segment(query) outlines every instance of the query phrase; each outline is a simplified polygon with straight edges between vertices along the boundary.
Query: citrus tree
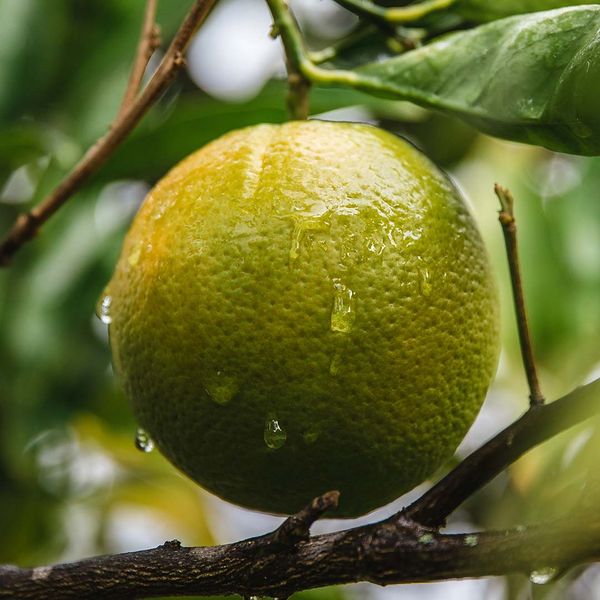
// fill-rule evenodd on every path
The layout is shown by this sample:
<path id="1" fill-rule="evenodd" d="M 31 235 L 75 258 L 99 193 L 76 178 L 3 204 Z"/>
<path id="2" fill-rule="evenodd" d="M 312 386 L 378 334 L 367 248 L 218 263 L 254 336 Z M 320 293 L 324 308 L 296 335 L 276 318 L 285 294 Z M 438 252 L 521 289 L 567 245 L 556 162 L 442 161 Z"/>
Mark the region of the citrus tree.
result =
<path id="1" fill-rule="evenodd" d="M 111 39 L 82 18 L 79 26 L 97 36 L 70 42 L 100 56 L 130 39 L 133 26 L 142 30 L 122 101 L 108 130 L 82 154 L 59 128 L 33 126 L 25 120 L 4 126 L 3 168 L 6 229 L 0 249 L 7 292 L 0 314 L 8 332 L 4 384 L 8 401 L 1 411 L 7 458 L 0 465 L 12 550 L 5 549 L 6 560 L 36 564 L 0 565 L 0 598 L 137 598 L 184 595 L 285 598 L 312 589 L 364 581 L 382 585 L 525 573 L 532 584 L 587 597 L 581 582 L 600 545 L 597 478 L 594 473 L 600 381 L 591 376 L 598 361 L 600 274 L 592 267 L 585 285 L 555 276 L 557 260 L 567 260 L 554 236 L 567 236 L 566 222 L 600 224 L 593 198 L 598 183 L 600 144 L 600 9 L 594 2 L 430 0 L 392 3 L 338 0 L 352 26 L 326 44 L 299 22 L 285 0 L 266 0 L 273 24 L 269 34 L 283 43 L 287 69 L 286 101 L 291 124 L 253 126 L 285 120 L 283 88 L 274 82 L 243 106 L 227 106 L 190 93 L 177 80 L 189 45 L 217 1 L 169 4 L 148 0 L 144 7 L 112 9 L 127 25 Z M 129 422 L 118 393 L 95 370 L 87 387 L 62 383 L 107 350 L 85 345 L 86 353 L 35 372 L 35 341 L 59 295 L 51 291 L 72 275 L 59 266 L 79 257 L 83 294 L 66 293 L 65 319 L 86 319 L 97 294 L 99 320 L 110 326 L 114 365 L 140 422 L 135 444 L 147 454 L 155 444 L 178 467 L 218 495 L 254 509 L 289 514 L 271 533 L 227 545 L 216 545 L 192 487 L 166 479 L 160 499 L 201 522 L 200 546 L 185 547 L 175 539 L 155 548 L 40 566 L 54 549 L 27 550 L 56 520 L 41 518 L 103 488 L 73 475 L 77 457 L 102 444 L 120 465 L 119 477 L 168 477 L 169 465 L 147 467 L 121 447 L 123 436 L 100 425 L 105 405 L 96 401 L 72 411 L 66 399 L 76 391 L 119 406 L 109 420 Z M 523 361 L 509 379 L 528 410 L 455 460 L 451 456 L 477 412 L 497 361 L 497 297 L 480 236 L 454 185 L 416 149 L 385 132 L 365 125 L 304 122 L 311 115 L 360 103 L 380 127 L 401 131 L 447 168 L 478 154 L 516 186 L 531 237 L 522 245 L 534 284 L 529 323 L 519 260 L 513 194 L 499 183 L 484 192 L 497 198 L 515 320 L 505 332 Z M 150 192 L 127 237 L 113 278 L 101 295 L 122 241 L 122 228 L 108 226 L 104 248 L 71 233 L 88 217 L 69 222 L 78 202 L 45 224 L 70 198 L 95 198 L 106 183 L 128 176 L 154 180 L 190 151 L 230 130 L 252 125 L 218 139 L 180 163 Z M 428 478 L 428 483 L 384 517 L 312 537 L 309 530 L 322 515 L 358 516 L 393 499 Z M 30 395 L 53 398 L 64 393 L 63 413 L 50 423 L 72 420 L 76 439 L 55 441 L 39 410 L 13 408 Z M 527 206 L 527 196 L 543 196 L 538 187 L 519 184 L 520 160 L 532 169 L 546 168 L 553 187 L 543 198 L 573 196 L 575 206 L 562 210 Z M 9 3 L 5 20 L 42 33 L 51 28 L 35 3 Z M 0 97 L 5 123 L 29 109 L 39 118 L 26 84 Z M 5 82 L 18 82 L 30 47 L 11 53 L 7 42 Z M 69 355 L 67 325 L 55 329 L 57 357 Z M 54 32 L 66 27 L 68 11 L 79 7 L 65 2 L 54 14 Z M 576 264 L 597 263 L 598 252 L 580 243 Z M 523 592 L 523 578 L 510 576 L 505 590 L 511 598 Z M 23 166 L 34 191 L 21 193 L 15 168 Z M 116 62 L 87 61 L 109 81 Z M 444 529 L 462 509 L 469 515 L 469 526 Z M 160 55 L 159 19 L 173 35 Z M 83 93 L 74 85 L 65 105 L 76 108 Z M 88 144 L 98 128 L 91 126 L 72 138 Z M 39 304 L 28 298 L 36 278 L 43 282 Z M 128 482 L 113 497 L 135 498 L 136 487 Z M 99 522 L 113 509 L 96 498 Z M 534 357 L 532 338 L 539 341 L 542 377 Z M 27 467 L 39 478 L 39 489 L 27 485 Z M 39 37 L 52 65 L 53 41 Z M 525 146 L 494 142 L 476 132 Z M 543 442 L 544 453 L 524 455 Z M 110 17 L 106 7 L 90 20 Z M 338 597 L 336 588 L 317 597 Z M 541 380 L 554 399 L 547 403 Z M 509 485 L 497 478 L 509 470 Z M 260 416 L 259 441 L 252 440 Z M 80 57 L 69 56 L 74 71 Z M 491 264 L 500 265 L 498 247 Z"/>

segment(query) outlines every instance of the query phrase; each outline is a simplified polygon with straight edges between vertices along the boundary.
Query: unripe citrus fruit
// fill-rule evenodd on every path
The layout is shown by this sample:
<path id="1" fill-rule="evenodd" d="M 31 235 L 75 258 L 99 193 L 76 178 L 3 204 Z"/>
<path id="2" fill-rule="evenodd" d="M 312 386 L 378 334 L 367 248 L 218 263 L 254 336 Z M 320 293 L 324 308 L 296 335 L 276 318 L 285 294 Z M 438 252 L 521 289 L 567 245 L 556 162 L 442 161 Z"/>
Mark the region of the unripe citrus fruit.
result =
<path id="1" fill-rule="evenodd" d="M 388 502 L 422 481 L 451 456 L 477 414 L 496 365 L 498 350 L 498 313 L 496 292 L 482 241 L 460 195 L 447 178 L 412 146 L 381 130 L 365 125 L 311 121 L 255 126 L 227 134 L 181 161 L 149 194 L 134 221 L 102 305 L 112 321 L 110 332 L 115 367 L 140 423 L 168 459 L 202 486 L 229 501 L 273 513 L 293 513 L 315 496 L 333 488 L 342 491 L 338 516 L 355 516 Z"/>

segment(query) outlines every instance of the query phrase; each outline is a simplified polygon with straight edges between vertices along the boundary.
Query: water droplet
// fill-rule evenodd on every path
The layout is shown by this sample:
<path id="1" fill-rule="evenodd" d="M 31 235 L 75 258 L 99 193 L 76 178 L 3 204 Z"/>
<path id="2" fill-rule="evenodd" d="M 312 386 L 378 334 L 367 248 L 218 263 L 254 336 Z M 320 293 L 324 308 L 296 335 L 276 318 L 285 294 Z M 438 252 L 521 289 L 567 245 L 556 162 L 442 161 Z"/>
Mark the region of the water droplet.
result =
<path id="1" fill-rule="evenodd" d="M 220 405 L 224 405 L 230 402 L 238 391 L 239 387 L 236 379 L 220 370 L 217 370 L 213 376 L 209 377 L 203 378 L 204 389 L 211 399 L 216 403 Z"/>
<path id="2" fill-rule="evenodd" d="M 422 231 L 419 229 L 415 229 L 417 230 L 407 230 L 402 233 L 403 240 L 409 240 L 416 241 L 420 239 L 422 235 Z"/>
<path id="3" fill-rule="evenodd" d="M 355 301 L 355 296 L 353 291 L 346 286 L 337 278 L 333 279 L 334 293 L 333 307 L 331 314 L 331 330 L 337 332 L 348 333 L 352 328 L 356 316 Z"/>
<path id="4" fill-rule="evenodd" d="M 305 230 L 299 222 L 295 223 L 292 235 L 292 241 L 289 253 L 289 257 L 290 261 L 294 261 L 299 257 L 302 238 Z"/>
<path id="5" fill-rule="evenodd" d="M 472 535 L 469 535 L 465 536 L 464 541 L 465 545 L 472 547 L 473 547 L 477 546 L 478 542 L 478 535 L 470 534 Z"/>
<path id="6" fill-rule="evenodd" d="M 110 313 L 112 302 L 112 296 L 107 294 L 102 297 L 102 299 L 98 303 L 96 309 L 96 313 L 97 317 L 101 320 L 101 322 L 108 325 L 112 322 L 112 317 Z"/>
<path id="7" fill-rule="evenodd" d="M 371 239 L 367 241 L 367 250 L 371 253 L 377 256 L 381 256 L 385 249 L 385 245 L 382 241 Z"/>
<path id="8" fill-rule="evenodd" d="M 137 449 L 143 452 L 147 453 L 151 452 L 154 448 L 154 443 L 150 437 L 144 429 L 138 428 L 136 432 L 135 439 L 135 445 Z"/>
<path id="9" fill-rule="evenodd" d="M 582 120 L 577 119 L 571 124 L 571 128 L 575 135 L 582 138 L 587 138 L 593 136 L 593 131 L 588 125 L 581 121 Z"/>
<path id="10" fill-rule="evenodd" d="M 138 243 L 136 243 L 128 258 L 128 262 L 131 267 L 136 266 L 139 261 L 141 253 L 141 245 L 138 241 Z"/>
<path id="11" fill-rule="evenodd" d="M 335 376 L 338 374 L 341 363 L 342 357 L 341 352 L 339 348 L 337 348 L 334 353 L 331 359 L 329 370 L 330 375 Z"/>
<path id="12" fill-rule="evenodd" d="M 425 544 L 428 545 L 433 543 L 434 539 L 432 534 L 427 533 L 422 535 L 418 538 L 419 543 Z"/>
<path id="13" fill-rule="evenodd" d="M 426 297 L 430 296 L 432 291 L 431 276 L 429 271 L 425 268 L 420 271 L 419 280 L 419 284 L 422 295 Z"/>
<path id="14" fill-rule="evenodd" d="M 319 437 L 320 433 L 316 430 L 312 429 L 307 431 L 303 434 L 303 440 L 306 445 L 311 445 L 315 443 Z"/>
<path id="15" fill-rule="evenodd" d="M 292 239 L 289 254 L 290 266 L 299 258 L 303 241 L 307 232 L 311 232 L 325 231 L 329 227 L 329 223 L 325 218 L 328 213 L 327 209 L 323 206 L 319 206 L 313 210 L 298 212 L 291 216 L 294 226 L 292 234 Z"/>
<path id="16" fill-rule="evenodd" d="M 264 434 L 264 443 L 271 449 L 280 449 L 285 443 L 287 438 L 287 434 L 280 424 L 277 418 L 273 415 L 269 415 L 265 421 Z"/>
<path id="17" fill-rule="evenodd" d="M 556 577 L 558 573 L 558 569 L 551 567 L 545 567 L 532 571 L 529 577 L 531 582 L 538 585 L 544 585 L 549 583 L 553 581 Z"/>

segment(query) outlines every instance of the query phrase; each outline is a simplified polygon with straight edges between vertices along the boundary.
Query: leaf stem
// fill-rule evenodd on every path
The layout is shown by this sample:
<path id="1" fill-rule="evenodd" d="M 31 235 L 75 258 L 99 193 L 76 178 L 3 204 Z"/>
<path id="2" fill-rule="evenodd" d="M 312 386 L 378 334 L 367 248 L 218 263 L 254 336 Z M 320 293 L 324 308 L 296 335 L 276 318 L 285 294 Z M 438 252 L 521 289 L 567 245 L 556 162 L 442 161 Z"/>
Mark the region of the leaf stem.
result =
<path id="1" fill-rule="evenodd" d="M 495 193 L 500 202 L 499 220 L 503 231 L 510 273 L 522 358 L 530 392 L 530 402 L 532 406 L 544 403 L 544 397 L 541 390 L 536 367 L 526 311 L 522 281 L 519 262 L 516 221 L 514 215 L 514 199 L 510 191 L 499 184 L 495 184 Z"/>
<path id="2" fill-rule="evenodd" d="M 361 17 L 377 21 L 384 24 L 393 24 L 391 25 L 411 23 L 419 20 L 434 12 L 449 8 L 457 0 L 426 0 L 419 3 L 404 7 L 395 7 L 387 8 L 379 6 L 369 0 L 335 0 L 338 4 Z"/>
<path id="3" fill-rule="evenodd" d="M 158 0 L 147 0 L 143 19 L 141 32 L 137 48 L 135 57 L 121 106 L 118 114 L 121 116 L 129 107 L 135 99 L 139 90 L 148 63 L 153 53 L 160 45 L 160 33 L 159 28 L 155 21 Z"/>

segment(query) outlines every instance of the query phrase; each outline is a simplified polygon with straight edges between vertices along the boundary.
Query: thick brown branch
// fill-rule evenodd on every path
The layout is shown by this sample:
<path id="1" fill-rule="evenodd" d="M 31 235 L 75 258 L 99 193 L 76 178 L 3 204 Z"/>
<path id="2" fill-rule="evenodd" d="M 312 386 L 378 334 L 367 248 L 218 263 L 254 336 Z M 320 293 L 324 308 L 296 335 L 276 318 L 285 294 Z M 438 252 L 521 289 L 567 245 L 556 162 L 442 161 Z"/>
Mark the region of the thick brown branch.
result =
<path id="1" fill-rule="evenodd" d="M 296 591 L 329 585 L 362 581 L 385 584 L 433 581 L 453 578 L 476 577 L 518 572 L 528 573 L 534 570 L 551 567 L 558 570 L 600 557 L 600 518 L 592 513 L 579 519 L 570 518 L 542 526 L 509 531 L 454 535 L 428 533 L 412 524 L 377 524 L 315 537 L 292 548 L 275 543 L 270 535 L 220 547 L 185 548 L 172 541 L 156 549 L 95 558 L 62 565 L 24 569 L 8 566 L 0 567 L 0 598 L 17 598 L 21 600 L 62 599 L 129 599 L 176 595 L 260 595 L 287 597 Z"/>
<path id="2" fill-rule="evenodd" d="M 115 119 L 108 132 L 91 147 L 64 180 L 37 206 L 29 212 L 20 216 L 0 245 L 0 266 L 7 265 L 17 250 L 37 234 L 42 224 L 46 222 L 83 184 L 106 160 L 133 129 L 170 83 L 178 70 L 184 63 L 183 55 L 194 33 L 209 13 L 216 0 L 196 0 L 181 25 L 156 71 L 147 85 L 134 102 L 121 114 Z"/>
<path id="3" fill-rule="evenodd" d="M 445 520 L 460 504 L 526 452 L 535 446 L 561 432 L 587 419 L 600 413 L 600 378 L 547 405 L 534 405 L 519 419 L 506 428 L 464 460 L 454 469 L 420 498 L 398 515 L 431 527 L 437 527 L 443 524 Z"/>
<path id="4" fill-rule="evenodd" d="M 120 117 L 129 107 L 133 103 L 141 85 L 146 68 L 153 53 L 160 45 L 160 38 L 158 25 L 155 22 L 157 0 L 147 0 L 144 15 L 140 37 L 135 57 L 121 106 L 119 112 Z"/>
<path id="5" fill-rule="evenodd" d="M 599 495 L 588 486 L 581 514 L 570 515 L 563 520 L 523 530 L 445 536 L 428 528 L 437 526 L 465 499 L 527 450 L 558 433 L 600 413 L 600 379 L 550 404 L 532 407 L 524 416 L 470 456 L 419 500 L 398 516 L 372 525 L 302 540 L 310 524 L 338 499 L 334 491 L 319 497 L 308 507 L 287 521 L 273 534 L 229 545 L 209 548 L 181 548 L 178 542 L 169 542 L 154 550 L 100 557 L 63 565 L 25 569 L 9 566 L 0 567 L 0 598 L 41 599 L 97 598 L 101 594 L 104 599 L 143 598 L 150 596 L 234 594 L 285 597 L 296 591 L 328 585 L 365 581 L 381 584 L 418 582 L 523 572 L 550 566 L 558 570 L 600 558 L 600 519 L 596 507 Z"/>
<path id="6" fill-rule="evenodd" d="M 530 405 L 542 404 L 544 400 L 537 374 L 525 306 L 518 252 L 516 222 L 513 211 L 514 200 L 510 191 L 495 183 L 495 192 L 501 204 L 501 209 L 499 213 L 499 220 L 502 225 L 510 273 L 516 317 L 522 357 L 530 392 Z"/>

